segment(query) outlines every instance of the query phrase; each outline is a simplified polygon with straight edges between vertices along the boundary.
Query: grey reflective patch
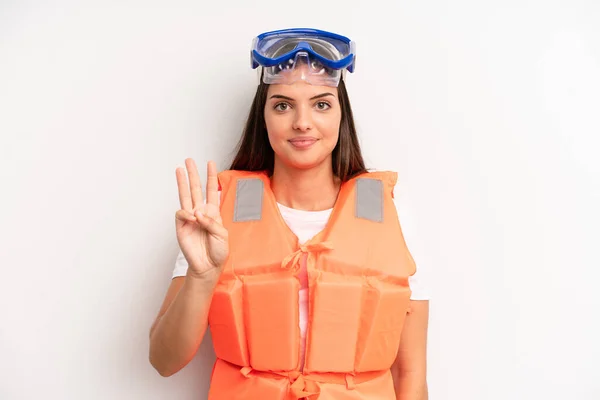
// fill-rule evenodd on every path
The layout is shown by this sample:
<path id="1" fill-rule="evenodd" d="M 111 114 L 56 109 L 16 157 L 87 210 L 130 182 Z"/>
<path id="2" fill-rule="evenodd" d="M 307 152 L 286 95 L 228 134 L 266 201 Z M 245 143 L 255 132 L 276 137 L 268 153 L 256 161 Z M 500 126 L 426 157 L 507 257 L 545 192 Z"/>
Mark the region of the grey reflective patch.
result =
<path id="1" fill-rule="evenodd" d="M 370 220 L 376 222 L 383 222 L 383 183 L 381 180 L 365 178 L 358 178 L 356 184 L 356 217 Z"/>
<path id="2" fill-rule="evenodd" d="M 261 179 L 253 178 L 249 178 L 247 179 L 241 179 L 237 180 L 235 205 L 233 221 L 238 222 L 251 221 L 260 220 L 262 215 L 262 204 L 264 184 Z"/>

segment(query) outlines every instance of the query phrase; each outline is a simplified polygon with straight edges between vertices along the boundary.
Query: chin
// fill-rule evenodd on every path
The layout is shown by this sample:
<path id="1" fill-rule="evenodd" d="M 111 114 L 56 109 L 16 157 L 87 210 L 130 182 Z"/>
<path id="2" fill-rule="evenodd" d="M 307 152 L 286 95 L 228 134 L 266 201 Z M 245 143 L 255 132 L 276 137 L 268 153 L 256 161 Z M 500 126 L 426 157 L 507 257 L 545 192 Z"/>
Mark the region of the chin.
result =
<path id="1" fill-rule="evenodd" d="M 327 162 L 331 163 L 331 158 L 329 157 L 322 158 L 308 157 L 293 157 L 293 158 L 285 160 L 284 164 L 291 168 L 302 170 L 308 170 L 316 168 L 322 165 Z"/>

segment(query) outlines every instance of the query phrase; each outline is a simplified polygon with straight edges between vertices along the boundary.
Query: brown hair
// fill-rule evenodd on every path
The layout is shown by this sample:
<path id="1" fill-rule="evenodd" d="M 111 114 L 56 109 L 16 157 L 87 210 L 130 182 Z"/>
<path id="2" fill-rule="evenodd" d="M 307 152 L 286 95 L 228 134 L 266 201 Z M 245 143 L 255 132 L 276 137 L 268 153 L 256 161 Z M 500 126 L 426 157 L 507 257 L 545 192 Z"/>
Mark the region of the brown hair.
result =
<path id="1" fill-rule="evenodd" d="M 264 83 L 261 79 L 251 106 L 243 134 L 237 146 L 237 152 L 230 167 L 231 170 L 257 171 L 266 171 L 272 176 L 274 165 L 274 152 L 269 142 L 264 115 L 268 89 L 269 85 Z M 343 80 L 341 79 L 337 88 L 341 112 L 341 118 L 338 142 L 335 147 L 332 154 L 332 163 L 333 173 L 343 182 L 366 171 L 356 131 L 349 97 Z"/>

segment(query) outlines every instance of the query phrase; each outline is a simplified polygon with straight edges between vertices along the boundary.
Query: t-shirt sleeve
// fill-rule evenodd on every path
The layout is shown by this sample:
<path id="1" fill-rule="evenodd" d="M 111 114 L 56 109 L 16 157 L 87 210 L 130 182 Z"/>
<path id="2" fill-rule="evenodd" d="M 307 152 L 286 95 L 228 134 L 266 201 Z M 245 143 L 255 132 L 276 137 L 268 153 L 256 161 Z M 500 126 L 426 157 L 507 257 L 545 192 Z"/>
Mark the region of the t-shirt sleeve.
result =
<path id="1" fill-rule="evenodd" d="M 172 278 L 184 276 L 186 276 L 188 265 L 187 261 L 181 250 L 179 250 L 179 252 L 176 258 Z"/>
<path id="2" fill-rule="evenodd" d="M 411 289 L 411 300 L 430 300 L 430 295 L 426 277 L 426 272 L 419 258 L 419 255 L 415 253 L 416 246 L 410 246 L 417 242 L 418 238 L 416 234 L 415 218 L 410 212 L 404 199 L 398 196 L 395 190 L 396 196 L 394 199 L 397 211 L 406 245 L 414 259 L 416 266 L 416 273 L 409 278 L 409 285 Z"/>

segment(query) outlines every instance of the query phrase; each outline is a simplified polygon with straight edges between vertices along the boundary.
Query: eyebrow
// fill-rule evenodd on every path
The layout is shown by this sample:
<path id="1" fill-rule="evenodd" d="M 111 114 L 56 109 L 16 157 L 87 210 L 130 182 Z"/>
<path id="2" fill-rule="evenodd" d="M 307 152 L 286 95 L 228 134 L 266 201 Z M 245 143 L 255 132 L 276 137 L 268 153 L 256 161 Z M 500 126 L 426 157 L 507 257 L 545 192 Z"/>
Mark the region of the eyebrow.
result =
<path id="1" fill-rule="evenodd" d="M 291 101 L 294 101 L 294 99 L 287 96 L 277 94 L 270 96 L 270 99 L 276 98 L 279 99 L 283 99 Z M 329 96 L 334 96 L 333 93 L 327 92 L 314 96 L 309 99 L 312 100 L 313 100 Z"/>

